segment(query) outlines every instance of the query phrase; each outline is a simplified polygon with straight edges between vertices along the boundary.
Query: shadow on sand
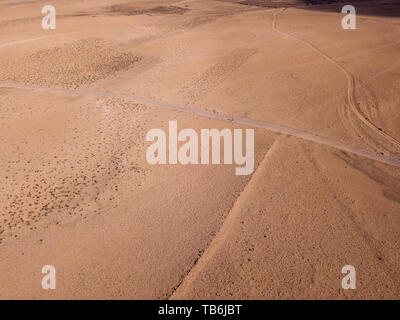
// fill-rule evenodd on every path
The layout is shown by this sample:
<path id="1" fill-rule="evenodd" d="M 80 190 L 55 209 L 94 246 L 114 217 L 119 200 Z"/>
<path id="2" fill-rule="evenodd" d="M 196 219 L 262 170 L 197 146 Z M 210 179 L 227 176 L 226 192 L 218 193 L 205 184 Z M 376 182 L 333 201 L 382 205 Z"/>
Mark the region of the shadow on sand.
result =
<path id="1" fill-rule="evenodd" d="M 400 0 L 381 0 L 377 1 L 365 0 L 349 0 L 345 1 L 341 0 L 235 0 L 231 1 L 245 5 L 252 5 L 271 8 L 288 7 L 295 7 L 310 10 L 334 12 L 340 13 L 343 6 L 348 5 L 353 5 L 356 9 L 356 13 L 362 15 L 392 17 L 398 17 L 400 22 Z"/>

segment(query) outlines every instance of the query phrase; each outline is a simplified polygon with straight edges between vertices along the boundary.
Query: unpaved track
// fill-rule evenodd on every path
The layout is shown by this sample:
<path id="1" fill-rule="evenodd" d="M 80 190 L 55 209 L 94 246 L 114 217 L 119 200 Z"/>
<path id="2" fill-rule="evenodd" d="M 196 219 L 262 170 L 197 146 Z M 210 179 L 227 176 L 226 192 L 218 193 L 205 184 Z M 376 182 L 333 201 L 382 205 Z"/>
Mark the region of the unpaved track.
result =
<path id="1" fill-rule="evenodd" d="M 351 109 L 360 121 L 361 121 L 376 134 L 381 136 L 385 139 L 392 143 L 396 148 L 398 153 L 400 149 L 400 141 L 394 138 L 380 129 L 370 121 L 368 119 L 359 109 L 355 98 L 355 86 L 356 80 L 353 74 L 344 67 L 333 58 L 324 52 L 312 43 L 311 42 L 298 37 L 290 33 L 285 32 L 277 28 L 277 22 L 279 14 L 284 12 L 288 8 L 283 8 L 273 14 L 273 18 L 272 25 L 273 30 L 283 35 L 288 36 L 308 46 L 318 53 L 327 60 L 342 71 L 345 75 L 347 79 L 347 100 L 349 104 Z"/>
<path id="2" fill-rule="evenodd" d="M 48 37 L 41 36 L 43 37 L 39 37 L 27 39 L 23 40 L 15 41 L 3 44 L 0 45 L 0 48 L 3 48 L 16 45 L 23 44 L 39 40 L 47 38 Z"/>
<path id="3" fill-rule="evenodd" d="M 89 96 L 115 98 L 137 103 L 146 104 L 164 108 L 168 108 L 174 110 L 192 114 L 212 119 L 230 121 L 239 124 L 262 128 L 277 133 L 289 135 L 338 149 L 343 151 L 352 153 L 372 160 L 377 161 L 394 166 L 400 167 L 400 160 L 388 157 L 364 150 L 336 141 L 307 132 L 277 124 L 237 117 L 233 115 L 223 115 L 176 105 L 144 98 L 130 96 L 97 91 L 77 90 L 58 88 L 53 88 L 15 84 L 0 83 L 0 87 L 5 88 L 16 88 L 21 89 L 60 93 L 84 96 Z"/>

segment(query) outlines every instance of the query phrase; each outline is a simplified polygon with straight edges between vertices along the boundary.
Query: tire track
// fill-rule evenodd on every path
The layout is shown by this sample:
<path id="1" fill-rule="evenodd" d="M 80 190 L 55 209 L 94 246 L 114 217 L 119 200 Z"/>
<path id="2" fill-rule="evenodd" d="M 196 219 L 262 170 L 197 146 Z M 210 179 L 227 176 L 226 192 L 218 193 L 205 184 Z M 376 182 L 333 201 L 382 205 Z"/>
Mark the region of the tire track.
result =
<path id="1" fill-rule="evenodd" d="M 15 41 L 10 42 L 2 44 L 0 44 L 0 49 L 3 48 L 11 46 L 23 44 L 31 42 L 53 38 L 62 36 L 67 35 L 75 34 L 81 32 L 68 32 L 64 33 L 61 33 L 56 35 L 48 36 L 43 36 L 32 38 Z"/>
<path id="2" fill-rule="evenodd" d="M 306 45 L 312 49 L 342 71 L 346 77 L 348 86 L 347 91 L 347 100 L 349 105 L 351 109 L 358 119 L 376 134 L 382 137 L 400 150 L 400 141 L 397 140 L 372 123 L 363 113 L 357 105 L 355 96 L 355 92 L 356 80 L 354 75 L 343 66 L 339 63 L 333 58 L 324 52 L 316 46 L 310 42 L 294 35 L 290 33 L 284 32 L 278 29 L 277 26 L 278 15 L 286 10 L 288 8 L 284 8 L 273 13 L 272 29 L 276 32 L 282 35 L 291 37 L 293 39 L 301 43 Z"/>
<path id="3" fill-rule="evenodd" d="M 259 169 L 263 168 L 269 159 L 270 156 L 275 150 L 278 147 L 279 141 L 275 140 L 267 151 L 255 170 L 252 174 L 251 177 L 243 189 L 233 203 L 229 211 L 219 229 L 198 258 L 194 262 L 187 271 L 169 296 L 168 300 L 174 299 L 174 296 L 186 283 L 191 281 L 197 274 L 203 270 L 205 265 L 216 253 L 221 244 L 226 240 L 227 234 L 230 228 L 234 223 L 234 219 L 240 211 L 240 205 L 248 199 L 252 189 L 257 185 L 257 179 L 260 174 Z"/>
<path id="4" fill-rule="evenodd" d="M 16 41 L 11 42 L 3 44 L 0 45 L 0 48 L 6 48 L 4 47 L 12 46 L 25 43 L 32 42 L 43 39 L 47 38 L 46 36 L 43 36 L 39 37 L 27 39 Z"/>
<path id="5" fill-rule="evenodd" d="M 136 97 L 132 96 L 95 91 L 67 89 L 61 88 L 51 88 L 47 87 L 33 86 L 11 83 L 0 83 L 0 88 L 9 88 L 66 94 L 69 95 L 105 97 L 120 99 L 136 103 L 145 104 L 187 113 L 206 118 L 220 120 L 265 129 L 273 132 L 296 137 L 347 152 L 366 158 L 400 168 L 400 159 L 389 157 L 355 147 L 324 137 L 315 134 L 285 126 L 273 123 L 238 117 L 231 115 L 218 114 L 200 110 L 153 100 L 149 99 Z"/>

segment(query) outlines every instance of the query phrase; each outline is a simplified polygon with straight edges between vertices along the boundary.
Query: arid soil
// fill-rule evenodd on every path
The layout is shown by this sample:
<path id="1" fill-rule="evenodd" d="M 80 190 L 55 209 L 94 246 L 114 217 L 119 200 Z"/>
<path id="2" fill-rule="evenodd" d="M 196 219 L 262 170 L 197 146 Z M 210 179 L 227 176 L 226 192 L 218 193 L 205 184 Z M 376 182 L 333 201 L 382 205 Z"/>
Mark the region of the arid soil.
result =
<path id="1" fill-rule="evenodd" d="M 192 0 L 177 1 L 159 0 L 52 0 L 57 13 L 56 30 L 41 29 L 43 1 L 0 0 L 0 299 L 400 299 L 400 6 L 397 0 L 353 2 L 357 10 L 357 30 L 344 30 L 341 26 L 343 1 L 246 1 Z M 235 175 L 235 164 L 150 165 L 146 159 L 146 133 L 155 127 L 168 131 L 168 121 L 177 120 L 179 129 L 255 129 L 254 172 L 250 175 Z M 53 265 L 56 270 L 56 290 L 42 289 L 42 266 Z M 356 289 L 342 289 L 342 269 L 346 264 L 356 267 Z"/>

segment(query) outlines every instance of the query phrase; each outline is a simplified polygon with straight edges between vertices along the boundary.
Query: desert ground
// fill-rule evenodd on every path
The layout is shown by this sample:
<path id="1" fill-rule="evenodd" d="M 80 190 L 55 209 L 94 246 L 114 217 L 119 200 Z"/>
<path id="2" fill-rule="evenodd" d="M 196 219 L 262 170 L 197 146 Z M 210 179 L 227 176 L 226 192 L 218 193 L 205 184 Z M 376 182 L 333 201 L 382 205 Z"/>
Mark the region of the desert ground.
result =
<path id="1" fill-rule="evenodd" d="M 395 0 L 316 3 L 325 1 L 211 0 L 56 0 L 50 1 L 0 0 L 0 299 L 400 299 L 400 3 Z M 155 127 L 166 131 L 171 120 L 177 120 L 178 128 L 254 129 L 254 171 L 249 175 L 235 175 L 235 164 L 148 164 L 146 133 Z M 353 3 L 357 11 L 357 28 L 349 31 L 341 28 L 342 6 Z M 41 9 L 46 3 L 56 8 L 56 29 L 43 30 Z M 56 268 L 56 289 L 44 290 L 41 284 L 45 264 Z M 353 265 L 356 271 L 356 289 L 342 289 L 344 265 Z"/>

